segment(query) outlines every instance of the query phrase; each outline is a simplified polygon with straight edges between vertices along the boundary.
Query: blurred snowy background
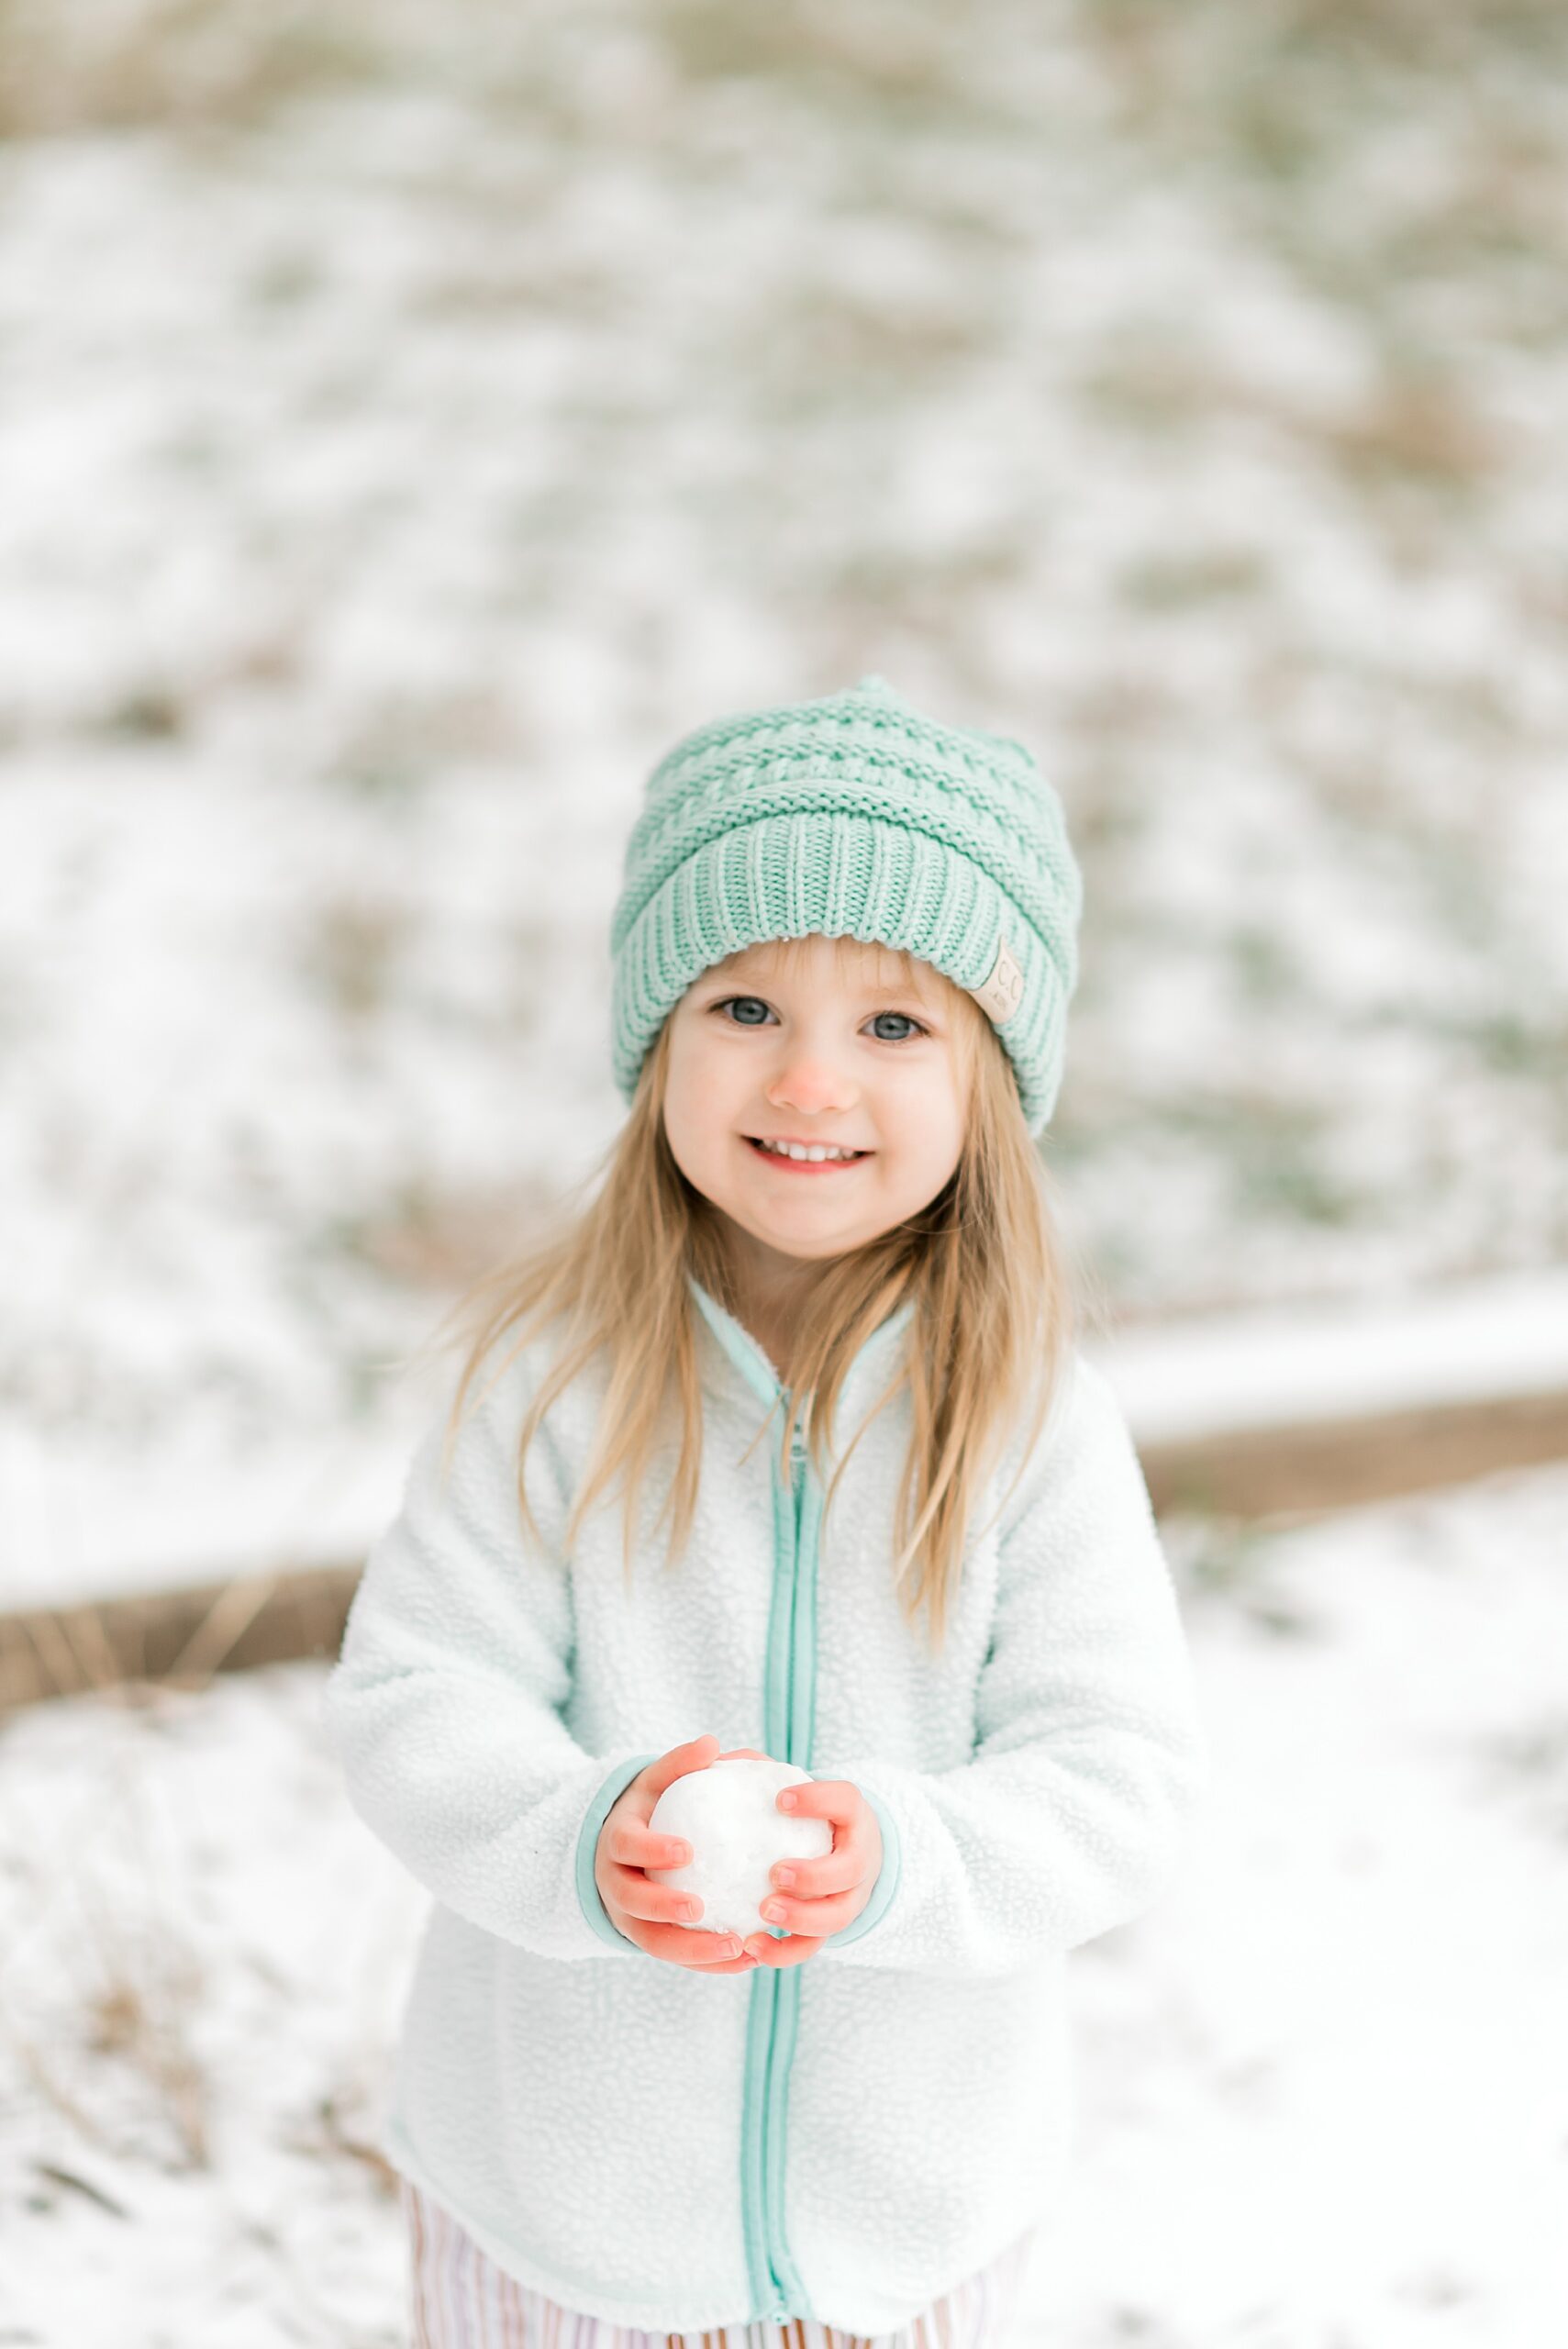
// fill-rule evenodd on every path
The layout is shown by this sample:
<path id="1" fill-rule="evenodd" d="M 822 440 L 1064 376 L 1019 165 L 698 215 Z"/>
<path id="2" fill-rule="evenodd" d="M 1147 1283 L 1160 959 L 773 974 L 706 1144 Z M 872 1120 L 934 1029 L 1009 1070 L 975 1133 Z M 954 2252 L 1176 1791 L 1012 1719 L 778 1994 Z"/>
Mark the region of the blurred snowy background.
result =
<path id="1" fill-rule="evenodd" d="M 1085 1267 L 1124 1324 L 1310 1300 L 1387 1298 L 1568 1261 L 1568 18 L 1555 0 L 1092 0 L 765 9 L 708 1 L 0 0 L 0 1609 L 351 1550 L 376 1524 L 429 1403 L 397 1371 L 458 1286 L 598 1161 L 623 1115 L 609 1075 L 607 921 L 644 774 L 679 731 L 728 707 L 835 689 L 874 669 L 938 714 L 1027 738 L 1062 793 L 1087 881 L 1082 979 L 1048 1155 Z M 1550 2349 L 1568 2334 L 1562 2011 L 1568 1713 L 1560 1674 L 1562 1475 L 1548 1470 L 1291 1537 L 1172 1531 L 1235 1782 L 1180 1909 L 1084 1953 L 1085 2106 L 1106 2143 L 1043 2288 L 1042 2345 Z M 128 1712 L 89 1699 L 13 1718 L 0 1735 L 0 1867 L 25 1921 L 0 1976 L 7 2132 L 0 2143 L 0 2342 L 72 2349 L 398 2340 L 394 2225 L 365 2119 L 419 1902 L 335 1800 L 306 1665 Z M 1381 1880 L 1385 1928 L 1372 2008 L 1349 1966 L 1349 1911 Z M 1279 1543 L 1324 1613 L 1258 1600 Z M 1325 1719 L 1345 1738 L 1328 1779 L 1312 1760 Z M 1418 1671 L 1430 1718 L 1393 1703 Z"/>

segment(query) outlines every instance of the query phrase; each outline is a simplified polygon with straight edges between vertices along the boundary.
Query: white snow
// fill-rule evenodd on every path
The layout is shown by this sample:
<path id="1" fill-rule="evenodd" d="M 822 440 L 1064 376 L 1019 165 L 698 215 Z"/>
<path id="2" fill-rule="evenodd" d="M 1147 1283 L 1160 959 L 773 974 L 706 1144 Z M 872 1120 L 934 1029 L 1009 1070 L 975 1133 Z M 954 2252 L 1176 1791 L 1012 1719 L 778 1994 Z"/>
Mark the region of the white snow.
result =
<path id="1" fill-rule="evenodd" d="M 656 1799 L 649 1822 L 653 1832 L 685 1838 L 695 1855 L 688 1865 L 646 1871 L 652 1880 L 696 1897 L 704 1904 L 697 1919 L 674 1920 L 693 1930 L 748 1935 L 779 1931 L 761 1916 L 761 1903 L 771 1895 L 770 1869 L 784 1859 L 823 1857 L 833 1846 L 831 1824 L 817 1817 L 792 1817 L 777 1809 L 776 1797 L 784 1786 L 809 1782 L 810 1772 L 772 1758 L 723 1757 L 673 1780 Z"/>
<path id="2" fill-rule="evenodd" d="M 1106 1371 L 1138 1439 L 1168 1441 L 1252 1426 L 1305 1424 L 1315 1419 L 1370 1416 L 1430 1405 L 1549 1394 L 1568 1397 L 1568 1270 L 1543 1268 L 1464 1284 L 1393 1304 L 1379 1301 L 1217 1316 L 1186 1316 L 1178 1321 L 1085 1338 L 1084 1350 Z"/>

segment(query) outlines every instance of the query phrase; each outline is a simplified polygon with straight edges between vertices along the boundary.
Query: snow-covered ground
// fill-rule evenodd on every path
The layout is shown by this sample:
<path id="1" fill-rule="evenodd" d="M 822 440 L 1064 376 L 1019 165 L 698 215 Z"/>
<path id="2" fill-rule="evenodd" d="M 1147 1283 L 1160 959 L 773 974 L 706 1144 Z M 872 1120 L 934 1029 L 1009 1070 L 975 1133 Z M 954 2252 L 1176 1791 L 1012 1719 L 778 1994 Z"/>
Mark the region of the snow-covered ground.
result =
<path id="1" fill-rule="evenodd" d="M 1216 1757 L 1215 1783 L 1174 1887 L 1137 1922 L 1085 1946 L 1073 1961 L 1079 2152 L 1067 2193 L 1034 2252 L 1015 2349 L 1553 2349 L 1568 2333 L 1568 1703 L 1562 1664 L 1567 1465 L 1251 1536 L 1181 1520 L 1167 1528 Z M 402 2221 L 373 2154 L 390 2054 L 426 1897 L 347 1808 L 317 1719 L 323 1669 L 305 1664 L 234 1677 L 133 1710 L 95 1698 L 29 1708 L 0 1727 L 0 1865 L 12 1921 L 0 1964 L 0 2340 L 19 2349 L 403 2349 Z"/>

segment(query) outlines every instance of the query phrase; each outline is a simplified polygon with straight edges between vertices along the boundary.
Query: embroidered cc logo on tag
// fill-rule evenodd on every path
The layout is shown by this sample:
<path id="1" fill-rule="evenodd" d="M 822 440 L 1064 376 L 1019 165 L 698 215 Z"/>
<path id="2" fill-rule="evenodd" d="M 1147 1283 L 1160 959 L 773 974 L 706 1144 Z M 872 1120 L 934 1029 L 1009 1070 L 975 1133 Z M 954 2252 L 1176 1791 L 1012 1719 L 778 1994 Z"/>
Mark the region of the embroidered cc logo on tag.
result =
<path id="1" fill-rule="evenodd" d="M 968 990 L 995 1025 L 1004 1024 L 1018 1008 L 1022 997 L 1023 977 L 1021 970 L 1012 954 L 1004 932 L 1000 938 L 995 960 L 989 974 L 982 985 Z"/>

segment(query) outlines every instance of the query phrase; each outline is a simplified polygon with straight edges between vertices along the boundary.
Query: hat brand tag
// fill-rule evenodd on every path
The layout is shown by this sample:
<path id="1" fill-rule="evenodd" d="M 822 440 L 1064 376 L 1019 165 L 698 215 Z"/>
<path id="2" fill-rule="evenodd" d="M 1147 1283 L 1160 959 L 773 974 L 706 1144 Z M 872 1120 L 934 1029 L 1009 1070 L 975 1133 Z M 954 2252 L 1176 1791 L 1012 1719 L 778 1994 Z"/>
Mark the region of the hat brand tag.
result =
<path id="1" fill-rule="evenodd" d="M 990 974 L 981 985 L 968 990 L 997 1026 L 1004 1024 L 1018 1008 L 1022 998 L 1023 980 L 1021 970 L 1012 955 L 1004 932 L 1000 937 L 996 957 Z"/>

